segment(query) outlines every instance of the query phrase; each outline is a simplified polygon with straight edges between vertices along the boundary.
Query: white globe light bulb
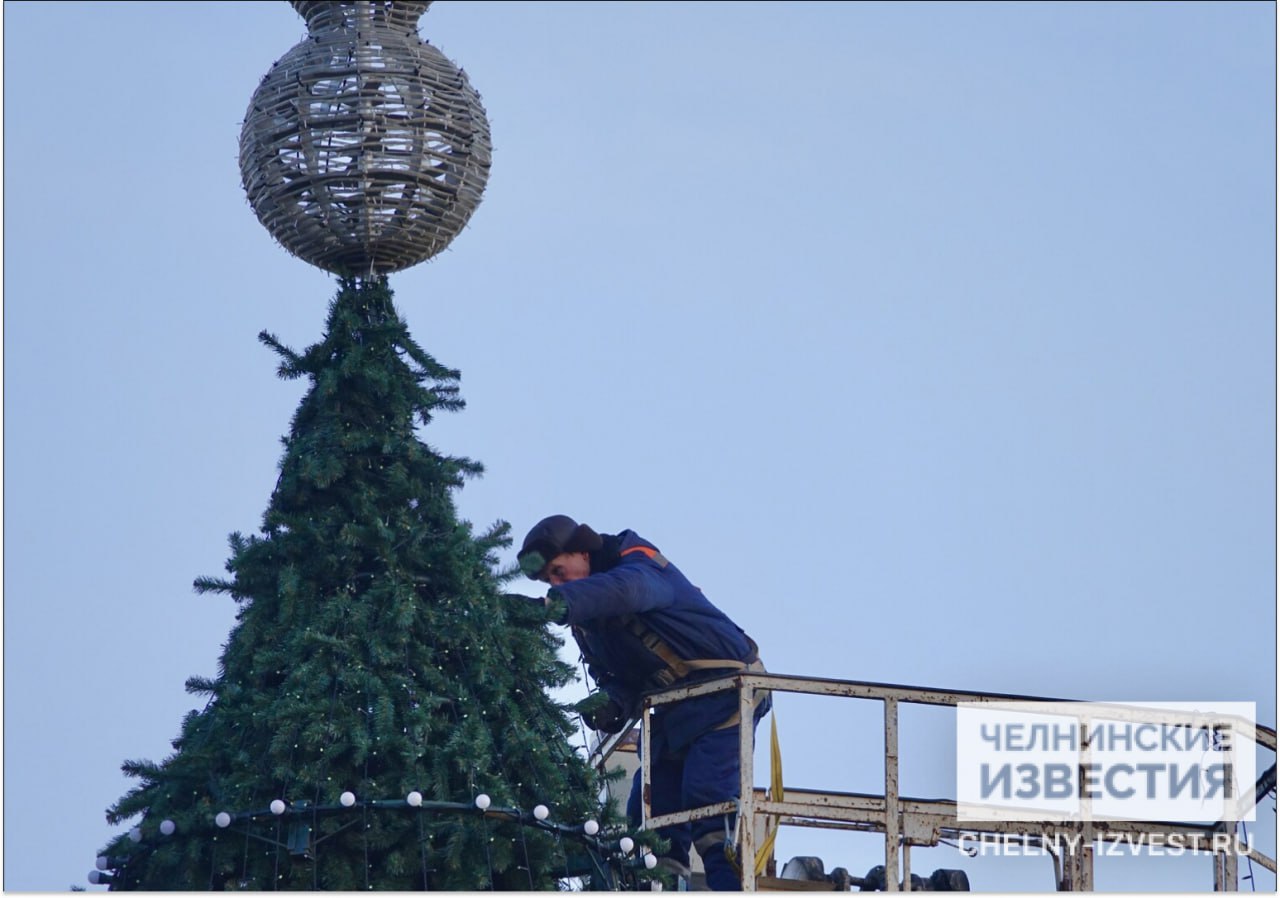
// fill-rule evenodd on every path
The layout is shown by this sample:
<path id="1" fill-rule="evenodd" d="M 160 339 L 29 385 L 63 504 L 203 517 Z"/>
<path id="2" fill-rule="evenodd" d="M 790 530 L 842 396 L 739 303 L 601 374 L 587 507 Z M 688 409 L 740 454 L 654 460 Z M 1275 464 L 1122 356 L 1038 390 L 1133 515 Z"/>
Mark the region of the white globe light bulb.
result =
<path id="1" fill-rule="evenodd" d="M 162 821 L 159 827 L 161 834 L 168 836 L 173 834 L 176 829 L 175 821 L 168 819 Z"/>
<path id="2" fill-rule="evenodd" d="M 142 833 L 140 827 L 135 827 L 130 830 L 129 835 L 130 840 L 136 843 L 140 842 L 142 839 Z"/>
<path id="3" fill-rule="evenodd" d="M 345 807 L 351 807 L 355 804 L 356 796 L 351 791 L 344 791 L 340 797 L 340 803 Z"/>
<path id="4" fill-rule="evenodd" d="M 657 856 L 651 853 L 645 855 L 644 862 L 646 869 L 652 870 L 657 866 L 658 860 Z"/>
<path id="5" fill-rule="evenodd" d="M 103 882 L 101 871 L 95 870 L 88 873 L 88 882 L 95 885 L 104 883 Z"/>
<path id="6" fill-rule="evenodd" d="M 481 793 L 475 797 L 475 804 L 478 809 L 485 810 L 491 805 L 491 799 L 487 794 Z"/>
<path id="7" fill-rule="evenodd" d="M 533 810 L 534 817 L 539 820 L 544 820 L 548 818 L 549 814 L 549 810 L 545 805 L 539 804 Z"/>
<path id="8" fill-rule="evenodd" d="M 589 819 L 584 823 L 583 828 L 584 833 L 591 836 L 596 835 L 599 831 L 599 823 L 593 819 Z"/>
<path id="9" fill-rule="evenodd" d="M 286 805 L 284 801 L 280 799 L 275 799 L 269 805 L 271 813 L 278 816 L 283 814 L 286 809 Z"/>
<path id="10" fill-rule="evenodd" d="M 630 854 L 634 847 L 634 842 L 630 837 L 624 836 L 619 840 L 619 849 L 625 854 Z"/>
<path id="11" fill-rule="evenodd" d="M 421 793 L 417 791 L 412 791 L 407 796 L 406 800 L 409 805 L 413 807 L 420 807 L 423 801 L 423 797 Z"/>
<path id="12" fill-rule="evenodd" d="M 104 871 L 108 869 L 108 859 L 106 855 L 101 855 L 96 858 L 96 868 L 100 871 Z"/>
<path id="13" fill-rule="evenodd" d="M 225 828 L 229 826 L 231 822 L 231 816 L 225 812 L 219 812 L 215 818 L 216 825 L 220 828 Z"/>

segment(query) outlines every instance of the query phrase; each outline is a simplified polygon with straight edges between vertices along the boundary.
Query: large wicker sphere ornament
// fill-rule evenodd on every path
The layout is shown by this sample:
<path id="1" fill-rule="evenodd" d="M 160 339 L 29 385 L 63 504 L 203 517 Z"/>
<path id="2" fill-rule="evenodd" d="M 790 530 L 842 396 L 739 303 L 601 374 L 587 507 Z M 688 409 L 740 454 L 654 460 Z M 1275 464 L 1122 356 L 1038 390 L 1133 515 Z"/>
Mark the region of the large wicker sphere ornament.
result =
<path id="1" fill-rule="evenodd" d="M 322 269 L 347 276 L 373 276 L 401 270 L 437 255 L 462 229 L 480 202 L 491 162 L 490 132 L 480 97 L 454 63 L 418 37 L 417 23 L 431 2 L 307 2 L 292 0 L 292 5 L 306 21 L 309 36 L 276 62 L 254 93 L 240 136 L 240 167 L 249 202 L 263 225 L 289 252 Z"/>

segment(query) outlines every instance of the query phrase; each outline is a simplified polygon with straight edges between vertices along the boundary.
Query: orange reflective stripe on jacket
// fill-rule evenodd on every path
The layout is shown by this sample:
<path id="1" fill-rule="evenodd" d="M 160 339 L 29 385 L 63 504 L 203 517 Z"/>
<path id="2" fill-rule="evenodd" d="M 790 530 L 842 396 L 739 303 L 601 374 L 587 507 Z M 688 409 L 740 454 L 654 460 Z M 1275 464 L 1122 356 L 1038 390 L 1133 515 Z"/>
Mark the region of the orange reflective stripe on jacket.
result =
<path id="1" fill-rule="evenodd" d="M 639 552 L 662 568 L 666 568 L 669 562 L 657 549 L 645 546 L 634 546 L 619 552 L 620 557 L 633 553 Z"/>
<path id="2" fill-rule="evenodd" d="M 631 553 L 638 552 L 645 554 L 648 558 L 652 559 L 659 554 L 656 549 L 644 546 L 635 546 L 620 552 L 620 556 L 624 556 Z"/>

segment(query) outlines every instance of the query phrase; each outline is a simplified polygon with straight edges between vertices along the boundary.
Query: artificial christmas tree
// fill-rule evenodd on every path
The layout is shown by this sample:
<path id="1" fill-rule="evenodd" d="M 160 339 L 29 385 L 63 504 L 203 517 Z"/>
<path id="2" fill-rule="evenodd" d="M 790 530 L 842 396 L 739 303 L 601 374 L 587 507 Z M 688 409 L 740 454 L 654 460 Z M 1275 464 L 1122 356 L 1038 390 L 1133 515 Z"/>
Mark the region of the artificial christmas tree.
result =
<path id="1" fill-rule="evenodd" d="M 542 889 L 579 875 L 607 888 L 626 870 L 650 867 L 610 825 L 612 810 L 598 806 L 601 783 L 567 741 L 575 725 L 547 691 L 570 682 L 574 670 L 555 655 L 560 643 L 529 603 L 504 599 L 495 551 L 509 543 L 505 523 L 477 536 L 457 515 L 452 494 L 480 465 L 434 452 L 416 433 L 439 412 L 461 409 L 457 372 L 440 365 L 413 341 L 394 306 L 386 275 L 437 255 L 464 226 L 480 201 L 490 162 L 489 129 L 478 95 L 457 67 L 416 35 L 426 0 L 292 1 L 309 34 L 270 69 L 251 99 L 241 134 L 241 180 L 258 219 L 289 252 L 343 278 L 321 341 L 299 355 L 266 333 L 260 338 L 281 356 L 280 375 L 311 380 L 285 441 L 280 476 L 257 535 L 232 534 L 228 579 L 197 579 L 198 591 L 228 594 L 241 605 L 216 678 L 193 677 L 186 685 L 209 702 L 187 716 L 168 760 L 123 765 L 141 783 L 108 811 L 108 822 L 142 821 L 106 847 L 90 880 L 126 889 Z"/>
<path id="2" fill-rule="evenodd" d="M 198 579 L 197 590 L 228 594 L 241 606 L 216 679 L 192 678 L 187 688 L 210 697 L 206 709 L 188 715 L 168 761 L 124 765 L 142 783 L 108 811 L 113 824 L 142 813 L 142 824 L 104 850 L 112 887 L 142 889 L 292 888 L 301 889 L 553 889 L 583 848 L 582 823 L 599 815 L 592 773 L 567 742 L 574 725 L 546 691 L 570 681 L 574 670 L 555 656 L 560 640 L 503 593 L 493 551 L 508 543 L 504 523 L 477 537 L 458 517 L 451 493 L 480 465 L 434 452 L 414 431 L 440 411 L 459 409 L 458 372 L 443 367 L 411 340 L 384 279 L 343 282 L 321 341 L 300 355 L 261 335 L 282 357 L 281 376 L 311 379 L 285 442 L 280 475 L 257 536 L 232 535 L 227 579 Z M 491 802 L 488 816 L 474 805 L 480 794 Z"/>

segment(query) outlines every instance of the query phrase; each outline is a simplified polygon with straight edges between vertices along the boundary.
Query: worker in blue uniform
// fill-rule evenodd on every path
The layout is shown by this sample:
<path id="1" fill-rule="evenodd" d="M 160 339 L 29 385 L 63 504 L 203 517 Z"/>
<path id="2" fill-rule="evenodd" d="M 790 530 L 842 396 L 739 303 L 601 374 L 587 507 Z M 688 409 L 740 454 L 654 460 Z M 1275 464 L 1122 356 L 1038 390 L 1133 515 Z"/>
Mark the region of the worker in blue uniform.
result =
<path id="1" fill-rule="evenodd" d="M 615 535 L 600 534 L 562 514 L 540 520 L 529 532 L 517 556 L 526 576 L 552 585 L 543 602 L 549 621 L 570 626 L 589 670 L 607 698 L 583 717 L 593 729 L 614 733 L 639 716 L 642 693 L 675 685 L 685 685 L 743 670 L 763 671 L 755 643 L 651 544 L 628 529 Z M 740 784 L 739 737 L 740 716 L 737 690 L 727 690 L 659 706 L 651 718 L 649 751 L 651 771 L 651 816 L 738 799 Z M 690 845 L 701 855 L 709 889 L 741 890 L 740 878 L 728 851 L 733 845 L 735 814 L 705 818 L 659 831 L 671 843 L 663 865 L 687 877 Z M 640 822 L 640 776 L 637 772 L 628 804 L 628 815 L 636 828 Z M 760 689 L 752 720 L 752 730 L 770 706 L 769 693 Z"/>

